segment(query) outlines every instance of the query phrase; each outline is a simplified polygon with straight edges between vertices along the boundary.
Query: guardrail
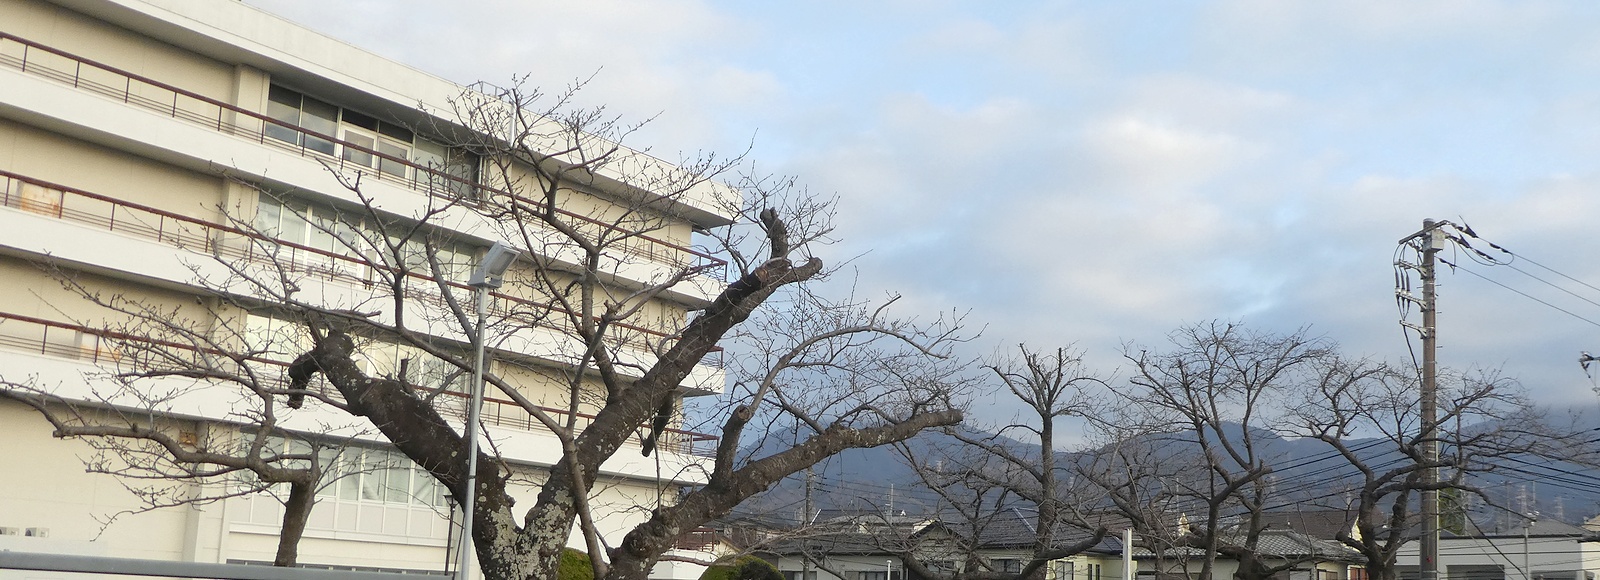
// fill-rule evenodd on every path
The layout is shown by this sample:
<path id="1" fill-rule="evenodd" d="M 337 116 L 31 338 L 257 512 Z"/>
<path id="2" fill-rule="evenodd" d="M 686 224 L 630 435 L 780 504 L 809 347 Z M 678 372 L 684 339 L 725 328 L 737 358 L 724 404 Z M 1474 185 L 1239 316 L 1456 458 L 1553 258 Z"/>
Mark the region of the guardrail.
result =
<path id="1" fill-rule="evenodd" d="M 415 580 L 419 577 L 461 577 L 446 573 L 406 573 L 360 570 L 318 569 L 302 567 L 286 567 L 189 562 L 25 552 L 0 549 L 0 570 L 8 570 L 89 575 L 93 577 L 129 576 L 142 578 L 155 577 L 219 580 Z M 56 574 L 40 574 L 44 577 L 52 577 Z M 34 574 L 21 574 L 23 578 Z"/>
<path id="2" fill-rule="evenodd" d="M 222 256 L 260 263 L 268 260 L 290 271 L 351 284 L 370 286 L 376 281 L 371 271 L 380 268 L 356 257 L 268 237 L 256 232 L 212 222 L 26 176 L 0 169 L 0 205 L 140 237 L 215 256 Z M 500 292 L 492 292 L 491 311 L 494 315 L 508 317 L 563 333 L 574 333 L 573 313 L 561 307 Z M 422 282 L 413 294 L 441 305 L 445 301 L 438 295 L 436 278 L 407 270 L 404 274 L 411 281 Z M 627 323 L 613 323 L 616 327 L 660 340 L 671 340 L 671 333 Z M 722 348 L 716 346 L 702 363 L 721 368 Z M 445 281 L 446 286 L 467 292 L 472 290 L 465 282 Z M 649 344 L 636 344 L 627 337 L 619 337 L 622 344 L 648 351 Z M 244 243 L 227 243 L 228 236 L 248 241 Z M 401 270 L 389 268 L 388 273 L 400 276 Z M 269 254 L 268 246 L 278 248 Z M 541 311 L 545 316 L 531 317 Z"/>
<path id="3" fill-rule="evenodd" d="M 56 81 L 194 124 L 319 159 L 340 170 L 357 171 L 370 178 L 398 183 L 417 191 L 454 202 L 463 202 L 461 191 L 490 193 L 539 207 L 543 203 L 432 167 L 271 118 L 271 117 L 0 31 L 0 64 Z M 557 207 L 556 213 L 586 227 L 608 230 L 639 243 L 619 245 L 620 250 L 643 258 L 680 267 L 699 267 L 712 276 L 726 275 L 726 261 L 711 254 Z M 346 161 L 347 155 L 333 155 L 305 147 L 309 139 L 335 143 L 344 149 L 408 169 L 397 175 L 361 163 Z M 290 143 L 269 135 L 269 128 L 298 135 L 297 143 Z"/>
<path id="4" fill-rule="evenodd" d="M 93 364 L 117 364 L 127 355 L 119 350 L 119 345 L 133 343 L 158 348 L 202 352 L 194 346 L 72 323 L 64 323 L 0 311 L 0 348 L 87 362 Z M 545 426 L 512 400 L 486 397 L 481 415 L 485 423 L 527 431 L 549 431 Z M 677 429 L 667 429 L 657 446 L 680 454 L 704 457 L 713 457 L 718 436 Z M 457 399 L 461 405 L 444 405 L 448 412 L 464 419 L 467 396 L 464 392 L 446 391 L 441 394 Z M 263 357 L 252 357 L 250 362 L 286 368 L 290 362 Z M 582 430 L 594 419 L 593 415 L 579 413 L 574 415 L 575 429 Z M 337 399 L 341 395 L 319 379 L 316 383 L 320 394 Z M 539 406 L 539 410 L 559 418 L 570 416 L 568 410 Z"/>

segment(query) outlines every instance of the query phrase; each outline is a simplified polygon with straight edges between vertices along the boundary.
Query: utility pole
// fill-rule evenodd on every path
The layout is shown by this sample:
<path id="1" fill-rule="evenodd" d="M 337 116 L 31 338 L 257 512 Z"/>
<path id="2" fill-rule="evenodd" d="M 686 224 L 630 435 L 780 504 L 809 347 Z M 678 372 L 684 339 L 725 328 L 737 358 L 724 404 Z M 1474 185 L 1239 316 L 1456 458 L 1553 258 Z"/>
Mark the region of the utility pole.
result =
<path id="1" fill-rule="evenodd" d="M 1422 313 L 1422 327 L 1402 321 L 1403 325 L 1418 331 L 1421 337 L 1423 356 L 1421 372 L 1420 397 L 1421 424 L 1420 443 L 1425 466 L 1422 474 L 1421 509 L 1422 527 L 1419 558 L 1420 580 L 1439 580 L 1439 492 L 1434 487 L 1439 483 L 1438 464 L 1439 460 L 1436 362 L 1437 332 L 1435 283 L 1436 279 L 1436 255 L 1444 246 L 1445 239 L 1439 223 L 1431 219 L 1424 219 L 1422 230 L 1401 240 L 1400 244 L 1409 244 L 1420 253 L 1420 264 L 1415 266 L 1423 283 L 1420 299 L 1403 292 L 1398 293 L 1401 298 L 1417 303 Z M 1404 267 L 1412 267 L 1408 264 L 1398 264 Z"/>
<path id="2" fill-rule="evenodd" d="M 1424 334 L 1422 338 L 1423 364 L 1420 391 L 1421 400 L 1423 456 L 1428 463 L 1424 472 L 1423 483 L 1425 487 L 1421 494 L 1423 534 L 1421 541 L 1421 580 L 1438 580 L 1439 530 L 1439 492 L 1431 486 L 1438 484 L 1439 476 L 1438 471 L 1439 449 L 1437 433 L 1437 383 L 1436 352 L 1437 346 L 1436 255 L 1443 247 L 1442 233 L 1435 221 L 1427 219 L 1423 221 L 1422 279 L 1424 304 L 1422 308 Z"/>
<path id="3" fill-rule="evenodd" d="M 806 476 L 804 506 L 800 525 L 802 530 L 812 522 L 813 502 L 814 469 L 809 465 L 806 469 Z M 801 580 L 812 580 L 813 575 L 811 556 L 808 544 L 802 544 L 803 566 Z"/>
<path id="4" fill-rule="evenodd" d="M 1137 571 L 1134 567 L 1132 558 L 1133 550 L 1133 532 L 1131 526 L 1123 530 L 1122 538 L 1123 574 L 1121 575 L 1122 580 L 1135 580 Z"/>

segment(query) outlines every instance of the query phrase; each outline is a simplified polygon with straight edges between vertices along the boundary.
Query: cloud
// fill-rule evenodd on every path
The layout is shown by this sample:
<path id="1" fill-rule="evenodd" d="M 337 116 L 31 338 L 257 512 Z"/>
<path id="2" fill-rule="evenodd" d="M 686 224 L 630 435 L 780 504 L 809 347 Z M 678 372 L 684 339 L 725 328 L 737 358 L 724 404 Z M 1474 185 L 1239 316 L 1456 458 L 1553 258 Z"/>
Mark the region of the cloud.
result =
<path id="1" fill-rule="evenodd" d="M 1600 4 L 1491 2 L 1281 2 L 1246 0 L 1153 7 L 1131 3 L 923 3 L 722 4 L 689 0 L 573 2 L 328 2 L 252 0 L 357 44 L 458 81 L 494 80 L 527 71 L 546 87 L 600 71 L 583 101 L 637 119 L 662 114 L 634 143 L 669 158 L 678 150 L 740 150 L 756 134 L 754 156 L 764 169 L 796 174 L 815 191 L 840 194 L 843 244 L 824 255 L 836 264 L 853 257 L 861 295 L 904 291 L 903 309 L 932 312 L 971 308 L 993 344 L 1078 342 L 1109 367 L 1122 340 L 1154 341 L 1179 324 L 1223 317 L 1282 332 L 1310 325 L 1358 352 L 1393 360 L 1407 357 L 1393 299 L 1395 242 L 1427 218 L 1465 219 L 1488 238 L 1591 284 L 1600 285 L 1592 233 L 1600 184 L 1600 37 Z M 1591 326 L 1462 272 L 1446 279 L 1442 338 L 1452 365 L 1507 363 L 1509 373 L 1562 387 L 1560 397 L 1593 396 L 1569 383 L 1576 349 L 1600 350 Z M 1501 268 L 1479 272 L 1510 283 L 1517 272 Z M 1567 298 L 1574 312 L 1598 307 Z M 1523 277 L 1528 292 L 1547 285 Z"/>
<path id="2" fill-rule="evenodd" d="M 305 0 L 251 0 L 252 4 L 399 61 L 464 84 L 479 81 L 506 85 L 514 75 L 529 74 L 533 84 L 551 94 L 574 82 L 589 79 L 588 87 L 575 98 L 579 106 L 604 107 L 635 123 L 658 116 L 638 137 L 672 154 L 706 148 L 739 151 L 754 132 L 747 127 L 725 132 L 717 117 L 721 112 L 782 103 L 781 86 L 769 73 L 743 67 L 724 58 L 752 40 L 756 27 L 696 0 L 562 2 L 489 0 L 467 3 L 442 3 L 423 0 L 328 2 Z"/>

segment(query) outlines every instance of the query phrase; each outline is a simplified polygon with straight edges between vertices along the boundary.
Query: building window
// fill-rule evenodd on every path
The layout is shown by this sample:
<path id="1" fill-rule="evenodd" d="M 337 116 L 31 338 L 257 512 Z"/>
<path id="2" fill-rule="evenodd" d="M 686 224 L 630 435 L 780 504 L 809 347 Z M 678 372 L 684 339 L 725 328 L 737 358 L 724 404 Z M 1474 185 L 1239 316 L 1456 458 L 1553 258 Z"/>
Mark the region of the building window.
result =
<path id="1" fill-rule="evenodd" d="M 436 508 L 447 507 L 445 487 L 437 483 L 431 475 L 399 452 L 381 449 L 317 444 L 302 440 L 268 436 L 261 449 L 262 458 L 292 456 L 309 458 L 314 456 L 322 472 L 316 494 L 319 498 Z M 302 469 L 311 466 L 310 459 L 284 459 L 282 465 L 287 468 Z M 240 444 L 246 448 L 254 442 L 256 436 L 245 433 Z M 254 485 L 255 477 L 251 472 L 240 472 L 246 484 Z M 278 484 L 273 490 L 287 494 L 287 484 Z"/>
<path id="2" fill-rule="evenodd" d="M 317 496 L 347 501 L 376 502 L 384 504 L 442 508 L 447 507 L 445 487 L 437 483 L 431 475 L 418 467 L 405 456 L 391 450 L 347 448 L 335 460 L 325 481 L 337 477 L 337 484 L 321 486 Z"/>
<path id="3" fill-rule="evenodd" d="M 340 109 L 335 106 L 273 84 L 269 90 L 267 116 L 286 125 L 268 124 L 265 135 L 275 139 L 329 155 L 335 155 L 335 147 L 333 141 L 305 133 L 309 132 L 328 137 L 336 136 Z"/>
<path id="4" fill-rule="evenodd" d="M 477 180 L 478 157 L 460 148 L 446 146 L 415 135 L 412 130 L 396 123 L 384 121 L 363 113 L 333 105 L 284 87 L 272 85 L 269 90 L 267 115 L 284 125 L 269 124 L 264 133 L 270 138 L 342 159 L 348 163 L 370 168 L 400 179 L 413 178 L 411 168 L 401 160 L 445 174 L 415 175 L 419 183 L 431 191 L 448 192 L 462 197 L 475 194 L 470 184 Z M 345 143 L 336 143 L 321 136 L 338 139 Z"/>
<path id="5" fill-rule="evenodd" d="M 377 226 L 366 216 L 343 212 L 324 206 L 314 205 L 278 194 L 264 192 L 260 195 L 254 225 L 259 233 L 273 239 L 311 248 L 326 253 L 306 252 L 297 253 L 292 262 L 331 269 L 370 280 L 372 274 L 364 268 L 368 265 L 403 267 L 409 272 L 430 276 L 434 274 L 429 263 L 427 244 L 419 234 L 398 242 L 400 249 L 399 263 L 387 247 L 376 247 L 367 241 L 382 239 Z M 480 251 L 477 247 L 445 241 L 435 241 L 432 255 L 437 258 L 442 269 L 438 274 L 451 281 L 466 281 Z M 406 230 L 393 224 L 386 224 L 389 231 Z M 349 258 L 345 260 L 335 259 L 334 255 Z"/>
<path id="6" fill-rule="evenodd" d="M 785 580 L 817 580 L 818 576 L 816 571 L 805 572 L 803 571 L 783 571 L 782 573 Z"/>
<path id="7" fill-rule="evenodd" d="M 1056 561 L 1054 565 L 1055 580 L 1074 580 L 1074 563 L 1070 561 Z"/>
<path id="8" fill-rule="evenodd" d="M 989 560 L 993 572 L 1014 574 L 1020 572 L 1022 567 L 1022 563 L 1019 559 L 1009 558 L 999 558 Z"/>
<path id="9" fill-rule="evenodd" d="M 465 393 L 472 376 L 454 364 L 428 354 L 417 347 L 381 341 L 367 341 L 353 357 L 359 368 L 370 375 L 397 378 L 415 386 L 431 390 L 443 387 L 452 392 Z M 247 316 L 244 336 L 247 348 L 268 358 L 290 360 L 311 349 L 313 345 L 312 339 L 303 325 L 253 313 Z M 451 405 L 461 403 L 447 397 L 435 401 L 436 405 Z M 397 377 L 403 365 L 407 376 Z"/>
<path id="10" fill-rule="evenodd" d="M 384 123 L 370 116 L 346 109 L 342 111 L 341 139 L 357 147 L 343 147 L 343 159 L 371 168 L 376 168 L 385 173 L 402 178 L 407 176 L 408 166 L 391 159 L 374 156 L 372 151 L 404 160 L 412 160 L 411 151 L 415 137 L 409 129 L 392 123 Z"/>
<path id="11" fill-rule="evenodd" d="M 1452 580 L 1504 580 L 1506 576 L 1504 567 L 1500 565 L 1467 564 L 1465 565 L 1451 565 L 1446 567 L 1446 576 Z"/>

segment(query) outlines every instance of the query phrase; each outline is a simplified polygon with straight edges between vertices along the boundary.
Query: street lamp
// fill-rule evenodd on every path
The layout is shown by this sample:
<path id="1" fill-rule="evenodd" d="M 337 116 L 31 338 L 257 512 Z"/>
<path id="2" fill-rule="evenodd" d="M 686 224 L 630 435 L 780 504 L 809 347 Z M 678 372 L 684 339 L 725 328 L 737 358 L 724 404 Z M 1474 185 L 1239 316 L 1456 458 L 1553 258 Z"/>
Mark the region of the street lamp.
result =
<path id="1" fill-rule="evenodd" d="M 476 296 L 476 324 L 473 338 L 475 353 L 474 371 L 467 419 L 464 434 L 467 444 L 467 472 L 463 506 L 463 529 L 460 540 L 456 573 L 458 580 L 465 577 L 470 561 L 475 504 L 478 442 L 477 430 L 484 389 L 485 332 L 487 301 L 489 290 L 502 286 L 504 274 L 520 253 L 497 240 L 489 249 L 471 274 L 468 284 L 474 289 Z"/>
<path id="2" fill-rule="evenodd" d="M 1524 525 L 1523 552 L 1523 572 L 1525 580 L 1533 580 L 1534 577 L 1530 566 L 1529 549 L 1529 533 L 1531 526 L 1535 524 L 1539 514 L 1537 510 L 1523 515 L 1526 520 Z"/>

